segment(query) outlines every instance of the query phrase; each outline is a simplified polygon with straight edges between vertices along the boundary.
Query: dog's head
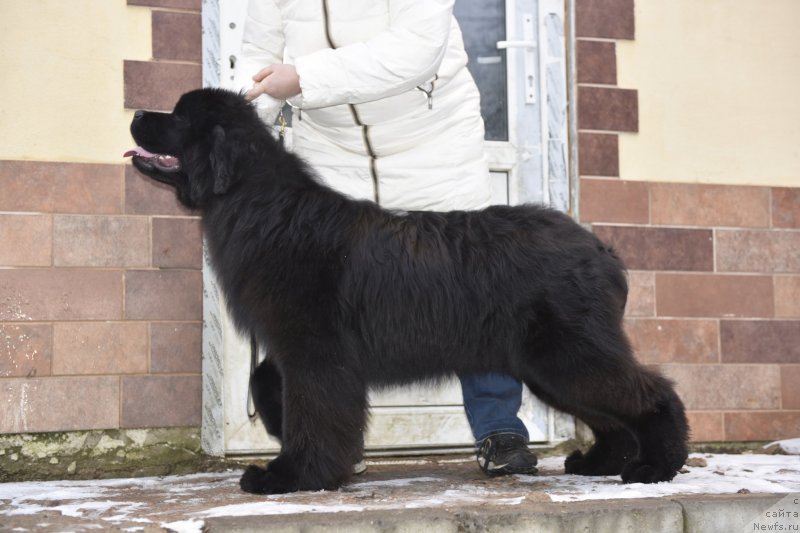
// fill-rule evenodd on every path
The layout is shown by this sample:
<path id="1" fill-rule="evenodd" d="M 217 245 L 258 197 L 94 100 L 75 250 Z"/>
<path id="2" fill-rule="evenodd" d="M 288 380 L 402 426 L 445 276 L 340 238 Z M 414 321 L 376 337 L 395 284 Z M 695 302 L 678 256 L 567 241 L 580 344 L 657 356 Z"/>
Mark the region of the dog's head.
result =
<path id="1" fill-rule="evenodd" d="M 132 156 L 133 164 L 138 171 L 152 179 L 174 186 L 180 202 L 191 208 L 205 208 L 217 196 L 224 195 L 236 185 L 248 158 L 243 156 L 255 152 L 257 144 L 271 141 L 252 106 L 240 94 L 218 89 L 200 89 L 183 94 L 172 113 L 136 111 L 131 126 L 131 132 L 137 147 L 125 153 L 125 157 Z"/>

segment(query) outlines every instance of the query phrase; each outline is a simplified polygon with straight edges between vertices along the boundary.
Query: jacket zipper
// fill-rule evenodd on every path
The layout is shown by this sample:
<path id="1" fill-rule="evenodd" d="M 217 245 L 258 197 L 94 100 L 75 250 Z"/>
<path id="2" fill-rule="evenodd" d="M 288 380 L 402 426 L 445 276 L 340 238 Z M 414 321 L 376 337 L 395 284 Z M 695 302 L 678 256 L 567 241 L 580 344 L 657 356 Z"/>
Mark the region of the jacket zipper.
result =
<path id="1" fill-rule="evenodd" d="M 370 159 L 369 168 L 373 184 L 374 198 L 375 203 L 380 204 L 380 193 L 379 180 L 376 165 L 377 156 L 373 148 L 369 133 L 369 127 L 362 122 L 354 104 L 348 104 L 352 116 L 354 121 L 362 130 L 362 136 L 367 153 Z M 322 0 L 322 4 L 325 34 L 328 45 L 332 50 L 337 48 L 332 39 L 330 28 L 330 20 L 327 0 Z"/>

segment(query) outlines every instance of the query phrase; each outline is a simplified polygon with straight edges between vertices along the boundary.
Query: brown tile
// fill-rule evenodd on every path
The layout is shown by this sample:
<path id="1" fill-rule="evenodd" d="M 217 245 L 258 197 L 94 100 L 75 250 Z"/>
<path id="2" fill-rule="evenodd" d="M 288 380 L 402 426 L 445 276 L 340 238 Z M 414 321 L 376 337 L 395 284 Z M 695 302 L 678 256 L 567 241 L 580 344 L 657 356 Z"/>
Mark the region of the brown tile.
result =
<path id="1" fill-rule="evenodd" d="M 201 34 L 201 18 L 199 13 L 190 13 L 153 10 L 152 15 L 152 40 L 153 58 L 161 59 L 200 62 L 202 53 Z"/>
<path id="2" fill-rule="evenodd" d="M 581 130 L 593 130 L 627 132 L 638 132 L 638 98 L 636 90 L 626 89 L 579 86 L 578 91 L 578 125 Z"/>
<path id="3" fill-rule="evenodd" d="M 27 377 L 46 376 L 51 374 L 52 344 L 52 327 L 48 324 L 20 324 L 0 323 L 0 378 L 9 377 Z"/>
<path id="4" fill-rule="evenodd" d="M 782 408 L 786 409 L 800 409 L 800 365 L 782 365 L 781 371 Z"/>
<path id="5" fill-rule="evenodd" d="M 718 329 L 716 320 L 696 319 L 698 320 L 628 318 L 625 322 L 625 328 L 629 336 L 637 358 L 645 363 L 717 363 L 719 358 L 718 343 Z"/>
<path id="6" fill-rule="evenodd" d="M 577 79 L 578 83 L 617 85 L 616 51 L 614 42 L 577 40 Z"/>
<path id="7" fill-rule="evenodd" d="M 0 266 L 50 266 L 52 262 L 52 218 L 48 215 L 26 215 L 0 214 Z"/>
<path id="8" fill-rule="evenodd" d="M 198 323 L 152 323 L 151 328 L 151 372 L 156 373 L 202 373 L 202 325 Z"/>
<path id="9" fill-rule="evenodd" d="M 122 419 L 121 426 L 125 428 L 152 427 L 195 426 L 200 425 L 202 404 L 201 397 L 201 376 L 124 376 L 122 380 Z"/>
<path id="10" fill-rule="evenodd" d="M 775 316 L 781 318 L 800 318 L 800 276 L 774 276 Z"/>
<path id="11" fill-rule="evenodd" d="M 170 320 L 202 320 L 202 276 L 200 271 L 179 271 L 130 271 L 126 273 L 125 302 L 125 314 L 128 319 Z"/>
<path id="12" fill-rule="evenodd" d="M 628 268 L 639 270 L 666 270 L 713 271 L 713 239 L 711 230 L 620 226 L 611 226 L 593 225 L 592 230 L 600 239 L 614 248 Z"/>
<path id="13" fill-rule="evenodd" d="M 580 222 L 600 222 L 633 223 L 647 224 L 649 220 L 649 196 L 647 183 L 612 179 L 599 179 L 581 178 L 580 183 Z"/>
<path id="14" fill-rule="evenodd" d="M 131 267 L 150 266 L 150 228 L 146 217 L 98 216 L 94 215 L 78 216 L 56 215 L 54 219 L 54 261 L 56 266 Z"/>
<path id="15" fill-rule="evenodd" d="M 721 412 L 698 411 L 687 411 L 687 417 L 690 429 L 690 441 L 695 442 L 716 442 L 724 440 L 723 415 Z"/>
<path id="16" fill-rule="evenodd" d="M 122 273 L 117 271 L 44 269 L 8 270 L 0 270 L 0 321 L 14 321 L 89 320 L 113 320 L 122 318 Z"/>
<path id="17" fill-rule="evenodd" d="M 724 414 L 725 432 L 726 441 L 772 441 L 796 437 L 800 432 L 800 411 L 762 411 L 758 412 L 732 412 Z"/>
<path id="18" fill-rule="evenodd" d="M 581 37 L 619 39 L 634 39 L 635 31 L 634 0 L 577 0 L 575 5 L 576 29 L 576 37 Z"/>
<path id="19" fill-rule="evenodd" d="M 663 183 L 652 183 L 651 188 L 651 220 L 652 224 L 673 225 L 719 226 L 748 227 L 767 227 L 769 223 L 769 189 L 765 187 L 757 187 L 725 185 Z"/>
<path id="20" fill-rule="evenodd" d="M 53 213 L 89 213 L 111 214 L 120 212 L 122 203 L 121 186 L 123 165 L 80 163 L 62 163 L 8 160 L 0 160 L 0 211 L 23 212 L 27 211 Z"/>
<path id="21" fill-rule="evenodd" d="M 773 227 L 789 228 L 800 228 L 800 188 L 771 188 L 772 206 L 772 223 Z"/>
<path id="22" fill-rule="evenodd" d="M 737 272 L 795 273 L 800 272 L 800 231 L 782 230 L 716 230 L 716 261 L 718 271 Z"/>
<path id="23" fill-rule="evenodd" d="M 656 308 L 658 316 L 685 317 L 773 317 L 773 289 L 771 276 L 748 276 L 709 274 L 657 273 L 656 278 Z"/>
<path id="24" fill-rule="evenodd" d="M 126 214 L 147 215 L 173 215 L 184 216 L 192 214 L 192 211 L 184 207 L 178 202 L 174 188 L 165 184 L 159 183 L 138 173 L 132 165 L 125 165 L 125 210 Z"/>
<path id="25" fill-rule="evenodd" d="M 745 409 L 780 409 L 780 368 L 775 365 L 713 365 L 669 364 L 660 366 L 661 373 L 675 382 L 677 391 L 688 410 Z"/>
<path id="26" fill-rule="evenodd" d="M 153 266 L 163 268 L 183 268 L 198 269 L 202 268 L 202 233 L 199 219 L 153 218 Z"/>
<path id="27" fill-rule="evenodd" d="M 146 373 L 148 369 L 148 328 L 146 323 L 134 322 L 86 322 L 82 323 L 58 323 L 54 325 L 53 375 L 124 374 L 131 373 Z"/>
<path id="28" fill-rule="evenodd" d="M 655 315 L 655 275 L 651 272 L 644 272 L 628 271 L 628 280 L 629 290 L 625 316 L 628 317 L 651 317 Z"/>
<path id="29" fill-rule="evenodd" d="M 766 321 L 734 320 L 722 320 L 720 326 L 720 337 L 722 361 L 729 363 L 800 363 L 800 321 L 770 320 Z"/>
<path id="30" fill-rule="evenodd" d="M 5 400 L 0 403 L 0 433 L 28 433 L 117 428 L 119 424 L 119 377 L 48 377 L 46 378 L 12 378 L 0 380 L 0 396 Z"/>
<path id="31" fill-rule="evenodd" d="M 618 134 L 579 132 L 578 146 L 579 164 L 579 171 L 582 176 L 596 176 L 619 177 L 619 157 Z"/>
<path id="32" fill-rule="evenodd" d="M 127 0 L 127 5 L 147 6 L 152 7 L 169 8 L 182 9 L 196 11 L 200 11 L 202 0 Z"/>
<path id="33" fill-rule="evenodd" d="M 201 68 L 200 64 L 190 64 L 162 61 L 136 61 L 124 60 L 124 99 L 126 108 L 171 111 L 179 98 L 184 93 L 202 86 Z"/>

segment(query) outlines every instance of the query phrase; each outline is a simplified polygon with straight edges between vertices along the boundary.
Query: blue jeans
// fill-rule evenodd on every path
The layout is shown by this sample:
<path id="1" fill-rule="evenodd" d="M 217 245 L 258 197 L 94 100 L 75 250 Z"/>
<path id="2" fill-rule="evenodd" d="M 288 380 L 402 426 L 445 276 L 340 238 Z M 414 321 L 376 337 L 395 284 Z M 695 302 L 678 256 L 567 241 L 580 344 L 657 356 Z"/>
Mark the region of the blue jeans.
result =
<path id="1" fill-rule="evenodd" d="M 467 417 L 477 444 L 490 435 L 497 433 L 512 433 L 521 435 L 528 441 L 529 435 L 523 422 L 518 418 L 517 414 L 521 404 L 522 384 L 509 376 L 498 374 L 481 374 L 460 377 L 464 406 Z"/>

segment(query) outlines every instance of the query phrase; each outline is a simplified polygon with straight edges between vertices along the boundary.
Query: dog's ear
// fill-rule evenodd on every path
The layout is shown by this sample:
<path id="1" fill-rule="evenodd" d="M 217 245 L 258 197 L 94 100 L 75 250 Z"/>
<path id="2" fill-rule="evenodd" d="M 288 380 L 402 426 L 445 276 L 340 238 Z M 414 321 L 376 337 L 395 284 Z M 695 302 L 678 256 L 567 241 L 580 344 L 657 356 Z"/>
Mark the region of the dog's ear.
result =
<path id="1" fill-rule="evenodd" d="M 210 163 L 213 180 L 213 190 L 214 194 L 223 194 L 228 191 L 234 180 L 235 176 L 235 161 L 239 149 L 234 142 L 229 142 L 228 136 L 225 131 L 221 126 L 217 125 L 212 128 L 212 143 L 210 153 Z"/>

